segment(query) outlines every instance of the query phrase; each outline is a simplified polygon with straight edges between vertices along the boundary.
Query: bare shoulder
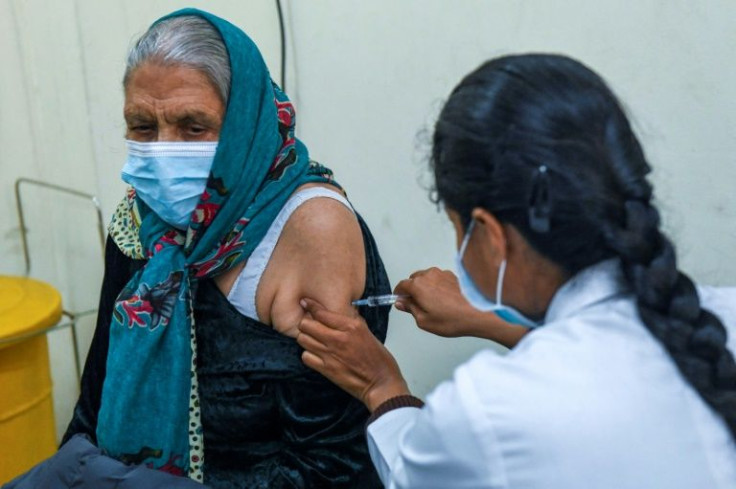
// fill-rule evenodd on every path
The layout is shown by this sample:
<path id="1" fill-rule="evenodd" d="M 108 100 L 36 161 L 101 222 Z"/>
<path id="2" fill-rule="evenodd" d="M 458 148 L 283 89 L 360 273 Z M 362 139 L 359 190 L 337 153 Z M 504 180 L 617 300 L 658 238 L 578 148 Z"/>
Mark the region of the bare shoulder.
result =
<path id="1" fill-rule="evenodd" d="M 356 217 L 353 211 L 337 200 L 325 197 L 311 199 L 301 205 L 293 214 L 285 227 L 282 237 L 285 243 L 292 240 L 294 245 L 315 251 L 334 251 L 338 256 L 345 246 L 352 247 L 360 244 L 362 249 L 362 234 Z M 342 246 L 334 249 L 337 244 L 335 240 L 345 241 Z M 325 245 L 332 245 L 330 250 L 325 249 Z M 359 250 L 353 248 L 354 252 Z"/>
<path id="2" fill-rule="evenodd" d="M 361 294 L 365 279 L 365 260 L 363 238 L 359 223 L 353 211 L 340 202 L 330 198 L 315 198 L 305 203 L 295 211 L 285 228 L 280 245 L 292 255 L 292 259 L 300 262 L 298 268 L 305 274 L 302 285 L 307 291 L 321 296 L 331 291 L 338 293 L 341 299 Z M 321 297 L 329 302 L 329 297 Z M 346 285 L 351 292 L 347 293 Z"/>
<path id="3" fill-rule="evenodd" d="M 299 300 L 304 297 L 313 298 L 332 310 L 345 313 L 353 311 L 350 302 L 361 296 L 365 285 L 366 262 L 362 232 L 356 216 L 353 211 L 337 200 L 327 197 L 317 197 L 303 203 L 290 217 L 283 231 L 259 286 L 256 299 L 259 316 L 264 320 L 268 318 L 275 329 L 290 336 L 296 336 L 297 326 L 303 315 Z"/>

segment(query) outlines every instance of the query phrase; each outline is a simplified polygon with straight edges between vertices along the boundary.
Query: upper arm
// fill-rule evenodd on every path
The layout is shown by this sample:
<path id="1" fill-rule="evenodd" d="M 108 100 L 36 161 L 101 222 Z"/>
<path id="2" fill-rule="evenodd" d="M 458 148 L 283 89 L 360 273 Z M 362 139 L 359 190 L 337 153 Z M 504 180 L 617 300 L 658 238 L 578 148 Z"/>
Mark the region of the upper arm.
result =
<path id="1" fill-rule="evenodd" d="M 274 328 L 283 333 L 296 336 L 297 327 L 304 314 L 299 302 L 302 298 L 307 297 L 317 300 L 330 310 L 346 314 L 356 314 L 350 302 L 362 295 L 366 278 L 366 260 L 362 233 L 355 214 L 343 204 L 331 198 L 315 198 L 304 203 L 292 214 L 285 227 L 264 273 L 256 295 L 256 304 L 259 317 L 269 319 Z"/>

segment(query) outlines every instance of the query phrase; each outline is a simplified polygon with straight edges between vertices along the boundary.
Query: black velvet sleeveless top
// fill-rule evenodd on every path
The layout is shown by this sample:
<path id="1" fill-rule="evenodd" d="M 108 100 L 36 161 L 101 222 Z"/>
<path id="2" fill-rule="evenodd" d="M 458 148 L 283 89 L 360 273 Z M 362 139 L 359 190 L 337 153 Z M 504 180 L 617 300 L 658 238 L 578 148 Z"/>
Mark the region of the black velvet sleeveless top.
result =
<path id="1" fill-rule="evenodd" d="M 363 426 L 369 414 L 363 405 L 301 362 L 302 350 L 293 338 L 284 336 L 261 322 L 244 316 L 235 309 L 211 280 L 199 281 L 194 308 L 198 346 L 198 370 L 203 431 L 205 444 L 205 483 L 214 489 L 247 488 L 378 488 L 382 486 L 370 461 Z M 86 433 L 94 439 L 107 354 L 110 317 L 115 298 L 132 274 L 143 265 L 124 256 L 112 241 L 107 240 L 106 267 L 97 326 L 83 374 L 81 395 L 62 444 L 75 433 Z M 364 239 L 367 266 L 364 296 L 390 293 L 391 287 L 374 241 L 364 221 L 359 217 Z M 385 340 L 389 308 L 361 308 L 360 312 L 373 332 L 381 341 Z"/>

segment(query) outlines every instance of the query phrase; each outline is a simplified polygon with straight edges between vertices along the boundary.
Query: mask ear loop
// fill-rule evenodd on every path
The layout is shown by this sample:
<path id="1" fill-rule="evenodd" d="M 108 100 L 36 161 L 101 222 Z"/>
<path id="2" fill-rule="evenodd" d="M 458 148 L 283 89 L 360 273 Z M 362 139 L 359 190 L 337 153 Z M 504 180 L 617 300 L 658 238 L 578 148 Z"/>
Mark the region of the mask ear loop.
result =
<path id="1" fill-rule="evenodd" d="M 496 305 L 501 305 L 502 294 L 504 277 L 507 264 L 507 260 L 505 258 L 500 265 L 498 279 L 497 278 L 496 301 Z M 463 257 L 473 231 L 476 221 L 472 220 L 467 230 L 459 251 L 460 260 L 462 261 Z"/>
<path id="2" fill-rule="evenodd" d="M 498 277 L 497 281 L 496 300 L 496 305 L 502 305 L 502 297 L 503 283 L 506 269 L 507 261 L 505 258 L 500 265 Z"/>
<path id="3" fill-rule="evenodd" d="M 467 229 L 460 248 L 459 254 L 461 261 L 463 257 L 473 231 L 476 220 L 472 219 Z"/>

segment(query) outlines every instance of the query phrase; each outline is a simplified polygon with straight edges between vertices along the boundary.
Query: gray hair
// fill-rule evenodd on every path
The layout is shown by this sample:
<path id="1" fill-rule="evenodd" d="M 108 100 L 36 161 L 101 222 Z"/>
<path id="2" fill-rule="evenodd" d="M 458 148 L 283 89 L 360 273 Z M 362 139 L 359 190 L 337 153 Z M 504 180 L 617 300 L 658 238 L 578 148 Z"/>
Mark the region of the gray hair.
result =
<path id="1" fill-rule="evenodd" d="M 179 65 L 194 68 L 207 76 L 219 93 L 226 106 L 229 94 L 231 74 L 228 53 L 220 34 L 207 20 L 197 16 L 182 16 L 168 19 L 154 24 L 140 37 L 128 55 L 123 83 L 126 87 L 132 73 L 143 64 L 150 61 L 166 65 Z"/>

